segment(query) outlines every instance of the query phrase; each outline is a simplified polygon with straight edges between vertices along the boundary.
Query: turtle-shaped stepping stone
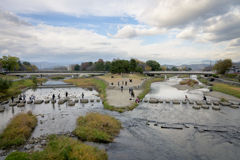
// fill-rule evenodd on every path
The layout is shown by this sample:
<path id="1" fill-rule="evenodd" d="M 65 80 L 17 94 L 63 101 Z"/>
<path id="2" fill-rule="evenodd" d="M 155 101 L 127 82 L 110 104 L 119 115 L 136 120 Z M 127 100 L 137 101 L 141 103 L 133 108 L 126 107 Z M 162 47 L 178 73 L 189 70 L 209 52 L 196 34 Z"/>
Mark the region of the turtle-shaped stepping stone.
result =
<path id="1" fill-rule="evenodd" d="M 88 99 L 80 99 L 80 103 L 88 103 L 89 102 Z"/>
<path id="2" fill-rule="evenodd" d="M 180 101 L 176 100 L 173 100 L 172 103 L 175 104 L 180 104 Z"/>
<path id="3" fill-rule="evenodd" d="M 90 102 L 94 102 L 94 99 L 90 99 Z"/>
<path id="4" fill-rule="evenodd" d="M 26 100 L 21 100 L 20 103 L 26 103 Z"/>
<path id="5" fill-rule="evenodd" d="M 49 100 L 45 100 L 45 104 L 49 103 L 51 101 Z"/>
<path id="6" fill-rule="evenodd" d="M 239 108 L 239 105 L 230 105 L 230 107 L 235 109 Z"/>
<path id="7" fill-rule="evenodd" d="M 211 101 L 207 101 L 206 103 L 207 105 L 211 105 L 213 103 Z"/>
<path id="8" fill-rule="evenodd" d="M 204 105 L 206 103 L 199 101 L 197 101 L 196 104 L 199 105 Z"/>
<path id="9" fill-rule="evenodd" d="M 68 104 L 68 106 L 74 106 L 76 104 L 72 101 L 69 101 Z"/>
<path id="10" fill-rule="evenodd" d="M 51 100 L 51 102 L 52 104 L 56 103 L 56 100 Z"/>
<path id="11" fill-rule="evenodd" d="M 221 110 L 221 107 L 219 106 L 212 106 L 212 109 L 215 110 Z"/>
<path id="12" fill-rule="evenodd" d="M 221 105 L 226 106 L 230 106 L 232 104 L 228 102 L 220 102 Z"/>
<path id="13" fill-rule="evenodd" d="M 187 104 L 187 101 L 182 101 L 182 104 Z"/>
<path id="14" fill-rule="evenodd" d="M 29 104 L 33 103 L 33 101 L 27 101 L 27 104 Z"/>
<path id="15" fill-rule="evenodd" d="M 207 105 L 202 105 L 201 108 L 205 109 L 209 109 L 209 106 Z"/>
<path id="16" fill-rule="evenodd" d="M 4 105 L 8 103 L 8 101 L 4 101 L 0 104 L 3 105 Z"/>
<path id="17" fill-rule="evenodd" d="M 150 98 L 149 103 L 158 103 L 158 99 L 154 98 Z"/>
<path id="18" fill-rule="evenodd" d="M 165 103 L 170 103 L 170 100 L 165 100 Z"/>
<path id="19" fill-rule="evenodd" d="M 43 100 L 38 100 L 34 101 L 34 104 L 42 104 L 43 102 Z"/>
<path id="20" fill-rule="evenodd" d="M 11 102 L 10 101 L 9 106 L 16 106 L 17 104 L 18 103 L 13 103 Z"/>
<path id="21" fill-rule="evenodd" d="M 213 102 L 214 105 L 219 105 L 219 102 Z"/>
<path id="22" fill-rule="evenodd" d="M 159 103 L 163 103 L 163 100 L 159 100 L 158 99 Z"/>
<path id="23" fill-rule="evenodd" d="M 195 105 L 191 108 L 196 109 L 200 109 L 202 108 L 198 105 Z"/>
<path id="24" fill-rule="evenodd" d="M 194 104 L 194 102 L 193 101 L 189 101 L 189 104 Z"/>
<path id="25" fill-rule="evenodd" d="M 144 102 L 147 103 L 148 101 L 148 99 L 144 99 Z"/>
<path id="26" fill-rule="evenodd" d="M 80 101 L 77 99 L 75 99 L 75 103 L 78 103 Z"/>
<path id="27" fill-rule="evenodd" d="M 97 102 L 100 102 L 100 99 L 96 99 Z"/>

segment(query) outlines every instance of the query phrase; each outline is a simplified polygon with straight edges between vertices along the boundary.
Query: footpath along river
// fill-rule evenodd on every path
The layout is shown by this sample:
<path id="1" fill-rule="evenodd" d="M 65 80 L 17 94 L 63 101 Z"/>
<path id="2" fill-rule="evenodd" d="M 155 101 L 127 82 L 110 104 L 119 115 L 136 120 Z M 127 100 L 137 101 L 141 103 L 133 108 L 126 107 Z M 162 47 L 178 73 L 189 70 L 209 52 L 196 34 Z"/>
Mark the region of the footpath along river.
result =
<path id="1" fill-rule="evenodd" d="M 197 110 L 193 109 L 191 104 L 185 104 L 159 103 L 155 104 L 142 102 L 132 111 L 121 113 L 109 111 L 104 109 L 101 102 L 94 101 L 86 104 L 78 103 L 71 107 L 65 103 L 61 105 L 56 104 L 26 104 L 25 107 L 10 107 L 5 104 L 6 110 L 0 114 L 0 126 L 2 130 L 11 117 L 19 112 L 27 110 L 32 110 L 34 114 L 44 114 L 44 117 L 38 115 L 38 124 L 31 137 L 38 137 L 44 134 L 58 133 L 62 132 L 73 131 L 76 125 L 76 118 L 81 115 L 85 115 L 88 112 L 97 112 L 114 116 L 122 122 L 124 128 L 115 139 L 113 143 L 105 144 L 93 144 L 107 149 L 110 160 L 131 159 L 131 160 L 140 159 L 156 160 L 157 159 L 239 159 L 240 155 L 240 109 L 233 109 L 228 106 L 220 106 L 222 110 L 216 111 L 211 109 L 203 109 Z M 181 79 L 173 77 L 165 82 L 157 82 L 152 84 L 150 93 L 144 99 L 155 98 L 166 100 L 184 100 L 184 96 L 188 95 L 189 99 L 193 101 L 202 101 L 203 92 L 207 89 L 183 90 L 178 90 L 172 86 L 178 84 Z M 73 88 L 57 88 L 54 90 L 49 88 L 45 89 L 29 90 L 24 93 L 29 97 L 33 93 L 37 99 L 43 99 L 49 97 L 54 93 L 56 96 L 60 93 L 62 98 L 68 91 L 70 99 L 80 99 L 81 93 L 84 92 L 86 98 L 98 99 L 96 90 L 89 90 L 75 87 Z M 219 99 L 207 96 L 207 100 L 219 100 Z M 149 125 L 145 124 L 149 121 Z M 156 122 L 159 125 L 155 126 Z M 5 157 L 0 157 L 1 160 Z"/>

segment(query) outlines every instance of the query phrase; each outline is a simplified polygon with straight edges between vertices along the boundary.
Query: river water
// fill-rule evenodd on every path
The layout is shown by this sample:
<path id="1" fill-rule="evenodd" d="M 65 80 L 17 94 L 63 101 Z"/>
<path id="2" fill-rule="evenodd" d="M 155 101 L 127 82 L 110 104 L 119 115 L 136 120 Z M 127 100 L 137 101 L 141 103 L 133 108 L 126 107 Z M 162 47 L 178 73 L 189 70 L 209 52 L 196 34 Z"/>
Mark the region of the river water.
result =
<path id="1" fill-rule="evenodd" d="M 6 104 L 6 110 L 0 114 L 0 125 L 2 129 L 12 116 L 24 110 L 32 110 L 34 114 L 44 114 L 44 117 L 38 115 L 38 124 L 31 137 L 37 137 L 43 134 L 58 133 L 60 132 L 73 131 L 76 126 L 76 120 L 79 115 L 84 115 L 88 112 L 97 112 L 110 115 L 115 117 L 121 121 L 124 128 L 115 139 L 113 143 L 105 144 L 93 144 L 107 149 L 110 160 L 131 159 L 131 160 L 140 159 L 156 160 L 157 159 L 239 159 L 240 155 L 240 109 L 235 109 L 225 106 L 221 106 L 221 111 L 216 111 L 211 109 L 206 109 L 194 110 L 190 104 L 186 104 L 158 103 L 159 104 L 142 103 L 132 111 L 121 113 L 104 110 L 101 102 L 93 102 L 85 104 L 77 103 L 71 107 L 66 103 L 61 105 L 57 104 L 39 104 L 41 105 L 28 104 L 24 107 L 10 107 Z M 202 100 L 203 91 L 207 89 L 190 90 L 181 91 L 171 86 L 177 84 L 181 79 L 173 77 L 165 82 L 157 82 L 152 84 L 150 93 L 144 98 L 157 98 L 165 100 L 183 100 L 186 94 L 191 101 Z M 33 93 L 37 99 L 49 99 L 53 93 L 57 96 L 60 92 L 61 97 L 64 97 L 67 90 L 71 99 L 79 99 L 83 91 L 86 98 L 90 98 L 97 99 L 97 91 L 79 88 L 56 88 L 55 90 L 51 89 L 45 89 L 29 90 L 24 93 L 29 97 Z M 215 98 L 211 97 L 207 97 L 208 100 L 218 100 Z M 171 129 L 171 127 L 179 127 L 183 129 Z M 169 127 L 169 129 L 164 129 L 160 126 Z M 145 125 L 148 120 L 150 125 Z M 209 129 L 203 133 L 203 129 Z M 158 126 L 153 125 L 158 122 Z"/>

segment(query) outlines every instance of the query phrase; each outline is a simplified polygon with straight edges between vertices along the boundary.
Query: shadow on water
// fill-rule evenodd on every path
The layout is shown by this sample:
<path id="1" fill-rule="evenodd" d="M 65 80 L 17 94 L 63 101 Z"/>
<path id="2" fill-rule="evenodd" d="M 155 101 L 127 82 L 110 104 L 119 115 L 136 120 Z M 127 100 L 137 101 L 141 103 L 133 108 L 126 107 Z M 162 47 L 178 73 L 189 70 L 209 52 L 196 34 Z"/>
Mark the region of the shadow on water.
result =
<path id="1" fill-rule="evenodd" d="M 44 114 L 44 116 L 38 115 L 38 124 L 31 137 L 37 137 L 43 134 L 58 133 L 68 131 L 73 131 L 76 126 L 76 118 L 81 115 L 85 115 L 88 112 L 97 112 L 114 116 L 122 122 L 124 128 L 115 139 L 113 143 L 105 144 L 92 144 L 106 148 L 110 159 L 118 160 L 123 159 L 176 159 L 239 159 L 240 153 L 240 127 L 239 123 L 240 119 L 240 110 L 231 108 L 226 106 L 221 106 L 221 111 L 216 111 L 211 109 L 206 109 L 194 110 L 190 104 L 185 104 L 175 105 L 171 103 L 160 103 L 154 104 L 146 103 L 142 103 L 132 111 L 123 113 L 113 112 L 103 109 L 102 102 L 92 102 L 84 104 L 78 102 L 74 106 L 70 107 L 67 103 L 61 105 L 57 104 L 26 104 L 26 106 L 21 108 L 17 107 L 10 107 L 6 104 L 6 111 L 0 114 L 1 119 L 0 124 L 2 128 L 12 116 L 22 111 L 28 110 L 32 110 L 34 114 Z M 186 93 L 190 100 L 202 100 L 202 95 L 203 89 L 188 91 L 180 91 L 171 86 L 178 83 L 180 79 L 175 78 L 171 78 L 166 82 L 159 82 L 151 84 L 151 92 L 145 98 L 153 97 L 172 100 L 173 99 L 183 100 Z M 96 99 L 97 92 L 93 89 L 92 91 L 76 87 L 76 88 L 45 89 L 29 90 L 24 93 L 29 97 L 32 93 L 39 99 L 50 99 L 52 94 L 59 95 L 64 98 L 66 90 L 68 92 L 71 99 L 80 99 L 83 91 L 86 98 L 92 98 Z M 215 98 L 207 97 L 207 99 L 216 100 Z"/>

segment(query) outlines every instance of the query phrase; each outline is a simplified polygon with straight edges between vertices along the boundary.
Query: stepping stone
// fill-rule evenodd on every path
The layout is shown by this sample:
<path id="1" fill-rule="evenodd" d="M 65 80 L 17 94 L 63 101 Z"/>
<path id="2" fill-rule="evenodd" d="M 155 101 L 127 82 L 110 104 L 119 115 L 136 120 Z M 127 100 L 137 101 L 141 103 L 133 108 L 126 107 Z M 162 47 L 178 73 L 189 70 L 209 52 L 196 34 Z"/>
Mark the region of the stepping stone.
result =
<path id="1" fill-rule="evenodd" d="M 80 99 L 80 103 L 88 103 L 89 102 L 88 99 Z"/>
<path id="2" fill-rule="evenodd" d="M 140 99 L 139 102 L 142 102 L 142 99 Z"/>
<path id="3" fill-rule="evenodd" d="M 94 102 L 94 99 L 90 99 L 90 102 Z"/>
<path id="4" fill-rule="evenodd" d="M 75 103 L 78 103 L 80 101 L 77 99 L 75 99 Z"/>
<path id="5" fill-rule="evenodd" d="M 56 100 L 51 100 L 51 102 L 52 104 L 56 103 Z"/>
<path id="6" fill-rule="evenodd" d="M 144 102 L 147 103 L 149 101 L 146 99 L 144 99 Z"/>
<path id="7" fill-rule="evenodd" d="M 8 103 L 8 101 L 4 101 L 0 104 L 3 105 L 4 105 Z"/>
<path id="8" fill-rule="evenodd" d="M 58 102 L 58 104 L 62 104 L 66 102 L 67 101 L 69 100 L 67 99 L 60 99 Z"/>
<path id="9" fill-rule="evenodd" d="M 197 101 L 196 104 L 199 105 L 204 105 L 206 103 L 199 101 Z"/>
<path id="10" fill-rule="evenodd" d="M 189 101 L 189 104 L 194 104 L 194 102 L 193 101 Z"/>
<path id="11" fill-rule="evenodd" d="M 20 101 L 18 100 L 14 100 L 14 103 L 20 103 Z"/>
<path id="12" fill-rule="evenodd" d="M 24 107 L 25 105 L 25 103 L 19 103 L 18 102 L 17 107 Z"/>
<path id="13" fill-rule="evenodd" d="M 76 104 L 72 101 L 71 100 L 68 104 L 68 106 L 74 106 Z"/>
<path id="14" fill-rule="evenodd" d="M 232 104 L 228 102 L 220 102 L 221 105 L 226 106 L 230 106 Z"/>
<path id="15" fill-rule="evenodd" d="M 187 101 L 182 101 L 182 104 L 187 104 Z"/>
<path id="16" fill-rule="evenodd" d="M 213 102 L 214 105 L 219 105 L 219 102 Z"/>
<path id="17" fill-rule="evenodd" d="M 149 103 L 158 103 L 158 100 L 155 98 L 150 98 Z"/>
<path id="18" fill-rule="evenodd" d="M 18 103 L 13 103 L 11 102 L 10 101 L 9 106 L 16 106 L 17 104 Z"/>
<path id="19" fill-rule="evenodd" d="M 163 103 L 163 100 L 159 100 L 158 99 L 159 103 Z"/>
<path id="20" fill-rule="evenodd" d="M 50 100 L 45 100 L 45 104 L 50 102 Z"/>
<path id="21" fill-rule="evenodd" d="M 197 105 L 195 105 L 191 108 L 197 109 L 201 109 L 201 107 Z"/>
<path id="22" fill-rule="evenodd" d="M 21 100 L 20 103 L 26 103 L 26 100 Z"/>
<path id="23" fill-rule="evenodd" d="M 238 102 L 233 102 L 230 104 L 235 105 L 239 105 L 240 103 Z"/>
<path id="24" fill-rule="evenodd" d="M 35 103 L 33 104 L 41 104 L 45 101 L 41 100 L 37 100 L 33 102 Z"/>
<path id="25" fill-rule="evenodd" d="M 211 101 L 207 101 L 206 103 L 207 105 L 211 105 L 213 103 Z"/>
<path id="26" fill-rule="evenodd" d="M 33 101 L 27 101 L 27 104 L 29 104 L 33 103 Z"/>
<path id="27" fill-rule="evenodd" d="M 221 110 L 221 107 L 219 106 L 212 106 L 212 109 L 215 110 Z"/>
<path id="28" fill-rule="evenodd" d="M 172 103 L 175 104 L 180 104 L 180 101 L 176 100 L 173 100 Z"/>
<path id="29" fill-rule="evenodd" d="M 6 107 L 0 106 L 0 112 L 4 112 L 5 108 Z"/>
<path id="30" fill-rule="evenodd" d="M 165 103 L 170 103 L 170 100 L 165 100 Z"/>
<path id="31" fill-rule="evenodd" d="M 209 109 L 209 106 L 207 105 L 202 105 L 201 108 L 205 109 Z"/>
<path id="32" fill-rule="evenodd" d="M 96 99 L 96 102 L 100 102 L 100 99 Z"/>
<path id="33" fill-rule="evenodd" d="M 230 107 L 235 109 L 239 108 L 239 105 L 230 105 Z"/>

